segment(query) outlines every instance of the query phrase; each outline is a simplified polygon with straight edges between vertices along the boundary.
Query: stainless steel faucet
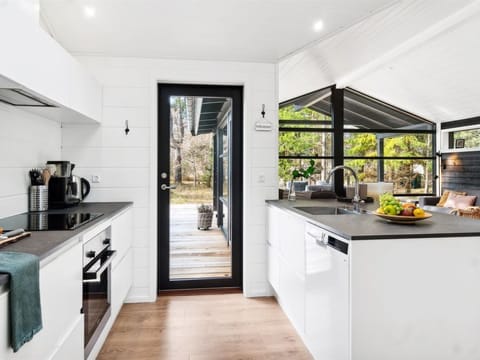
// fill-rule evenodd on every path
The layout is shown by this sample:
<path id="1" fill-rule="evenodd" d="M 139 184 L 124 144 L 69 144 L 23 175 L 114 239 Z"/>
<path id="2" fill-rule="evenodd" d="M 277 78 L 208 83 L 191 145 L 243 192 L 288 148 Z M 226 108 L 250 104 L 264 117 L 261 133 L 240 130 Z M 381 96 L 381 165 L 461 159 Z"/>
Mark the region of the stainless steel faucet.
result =
<path id="1" fill-rule="evenodd" d="M 348 170 L 351 172 L 354 178 L 355 184 L 354 182 L 355 191 L 353 199 L 352 198 L 353 210 L 356 212 L 360 212 L 360 202 L 361 200 L 359 194 L 359 184 L 358 177 L 355 171 L 351 167 L 343 165 L 338 165 L 331 169 L 327 177 L 326 182 L 329 183 L 332 175 L 335 171 L 340 170 L 344 170 L 342 169 Z"/>

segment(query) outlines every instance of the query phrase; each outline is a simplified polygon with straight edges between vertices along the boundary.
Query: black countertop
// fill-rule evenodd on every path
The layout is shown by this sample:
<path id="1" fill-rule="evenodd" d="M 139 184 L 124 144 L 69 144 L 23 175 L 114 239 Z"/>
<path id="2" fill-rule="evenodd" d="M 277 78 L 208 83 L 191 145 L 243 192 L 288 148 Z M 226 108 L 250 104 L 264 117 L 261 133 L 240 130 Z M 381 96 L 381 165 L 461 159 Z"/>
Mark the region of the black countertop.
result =
<path id="1" fill-rule="evenodd" d="M 300 215 L 308 221 L 342 237 L 351 240 L 403 239 L 412 238 L 462 237 L 467 237 L 480 236 L 480 224 L 479 220 L 438 213 L 433 213 L 431 218 L 410 224 L 397 224 L 388 222 L 373 214 L 352 215 L 312 215 L 296 209 L 294 207 L 315 206 L 342 207 L 348 204 L 334 200 L 298 200 L 294 201 L 284 200 L 270 200 L 266 202 L 270 205 L 289 211 L 293 214 Z M 373 203 L 371 204 L 366 204 L 366 209 L 373 212 L 379 205 Z"/>
<path id="2" fill-rule="evenodd" d="M 51 255 L 74 240 L 75 237 L 97 225 L 99 223 L 114 216 L 133 204 L 130 202 L 107 202 L 103 203 L 82 203 L 78 206 L 66 209 L 53 210 L 49 210 L 48 213 L 83 212 L 88 212 L 103 213 L 103 215 L 84 225 L 79 227 L 74 230 L 58 231 L 33 231 L 31 236 L 20 240 L 17 242 L 1 247 L 0 251 L 8 251 L 28 253 L 36 255 L 42 260 Z M 8 283 L 9 276 L 5 274 L 0 274 L 0 287 Z"/>

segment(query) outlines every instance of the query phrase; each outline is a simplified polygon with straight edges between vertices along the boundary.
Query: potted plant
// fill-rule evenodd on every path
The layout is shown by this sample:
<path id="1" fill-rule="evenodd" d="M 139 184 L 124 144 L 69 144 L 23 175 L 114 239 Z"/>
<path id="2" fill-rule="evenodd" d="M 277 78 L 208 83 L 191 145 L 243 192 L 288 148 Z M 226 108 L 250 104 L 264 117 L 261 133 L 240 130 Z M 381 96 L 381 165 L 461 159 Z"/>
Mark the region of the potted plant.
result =
<path id="1" fill-rule="evenodd" d="M 212 206 L 208 205 L 201 204 L 198 208 L 197 225 L 197 229 L 200 230 L 208 230 L 212 225 L 213 214 L 213 210 Z"/>
<path id="2" fill-rule="evenodd" d="M 292 180 L 291 180 L 289 189 L 288 198 L 290 200 L 295 200 L 296 197 L 295 192 L 294 184 L 294 180 L 298 178 L 303 178 L 308 180 L 315 170 L 315 162 L 312 158 L 309 162 L 309 166 L 305 169 L 302 168 L 298 169 L 294 169 L 292 172 Z"/>

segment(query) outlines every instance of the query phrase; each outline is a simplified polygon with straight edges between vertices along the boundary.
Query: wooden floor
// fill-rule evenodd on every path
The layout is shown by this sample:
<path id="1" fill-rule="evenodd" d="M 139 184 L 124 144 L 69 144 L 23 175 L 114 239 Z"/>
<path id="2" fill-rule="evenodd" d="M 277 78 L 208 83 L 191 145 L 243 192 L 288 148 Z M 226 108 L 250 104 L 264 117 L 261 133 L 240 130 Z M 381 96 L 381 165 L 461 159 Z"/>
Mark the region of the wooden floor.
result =
<path id="1" fill-rule="evenodd" d="M 213 228 L 206 230 L 197 230 L 197 204 L 183 204 L 181 205 L 171 205 L 170 250 L 170 279 L 177 279 L 190 278 L 188 279 L 229 277 L 231 276 L 231 250 L 221 230 L 215 227 L 216 220 L 214 216 L 213 223 Z"/>
<path id="2" fill-rule="evenodd" d="M 234 360 L 262 359 L 281 360 L 285 359 L 296 360 L 313 359 L 276 302 L 274 298 L 263 298 L 247 299 L 238 291 L 197 292 L 187 291 L 160 295 L 155 303 L 139 304 L 125 304 L 122 309 L 99 355 L 98 360 L 151 360 L 155 359 L 170 360 Z"/>

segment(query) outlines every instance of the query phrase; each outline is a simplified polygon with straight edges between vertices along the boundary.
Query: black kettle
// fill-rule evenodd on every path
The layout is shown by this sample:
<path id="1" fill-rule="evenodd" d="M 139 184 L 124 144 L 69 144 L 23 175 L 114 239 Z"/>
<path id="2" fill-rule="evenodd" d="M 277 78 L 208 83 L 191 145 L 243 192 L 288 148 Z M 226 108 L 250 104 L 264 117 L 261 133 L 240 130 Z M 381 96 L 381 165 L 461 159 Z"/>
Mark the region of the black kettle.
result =
<path id="1" fill-rule="evenodd" d="M 76 199 L 79 201 L 83 201 L 89 193 L 90 191 L 90 183 L 84 178 L 79 177 L 74 175 L 72 175 L 70 183 L 70 189 L 71 193 L 69 197 L 72 199 Z"/>

